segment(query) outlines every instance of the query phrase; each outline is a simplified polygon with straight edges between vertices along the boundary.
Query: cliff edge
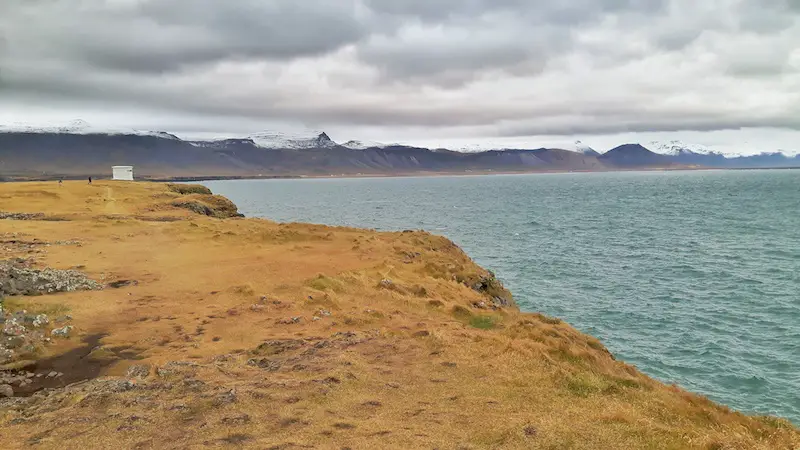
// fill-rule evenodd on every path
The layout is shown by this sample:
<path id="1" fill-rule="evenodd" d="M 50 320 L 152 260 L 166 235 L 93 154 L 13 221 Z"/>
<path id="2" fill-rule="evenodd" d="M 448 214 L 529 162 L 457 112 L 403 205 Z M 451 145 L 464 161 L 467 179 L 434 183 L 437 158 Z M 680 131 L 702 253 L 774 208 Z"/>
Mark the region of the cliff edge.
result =
<path id="1" fill-rule="evenodd" d="M 419 231 L 389 233 L 305 224 L 282 224 L 238 217 L 235 204 L 204 189 L 151 183 L 0 183 L 0 325 L 0 440 L 5 448 L 187 448 L 230 447 L 283 449 L 304 448 L 654 448 L 747 449 L 800 447 L 800 433 L 787 420 L 746 416 L 699 396 L 654 380 L 613 357 L 599 341 L 554 318 L 518 311 L 511 295 L 490 272 L 478 266 L 450 240 Z"/>

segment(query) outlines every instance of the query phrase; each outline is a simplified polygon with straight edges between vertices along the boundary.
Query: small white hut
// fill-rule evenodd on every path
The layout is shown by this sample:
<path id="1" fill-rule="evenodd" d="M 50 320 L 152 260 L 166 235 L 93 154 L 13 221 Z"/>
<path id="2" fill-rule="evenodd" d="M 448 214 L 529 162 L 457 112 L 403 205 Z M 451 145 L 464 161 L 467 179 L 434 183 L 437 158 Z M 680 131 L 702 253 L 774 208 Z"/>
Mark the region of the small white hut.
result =
<path id="1" fill-rule="evenodd" d="M 112 174 L 113 172 L 112 180 L 134 181 L 134 175 L 133 166 L 112 166 Z"/>

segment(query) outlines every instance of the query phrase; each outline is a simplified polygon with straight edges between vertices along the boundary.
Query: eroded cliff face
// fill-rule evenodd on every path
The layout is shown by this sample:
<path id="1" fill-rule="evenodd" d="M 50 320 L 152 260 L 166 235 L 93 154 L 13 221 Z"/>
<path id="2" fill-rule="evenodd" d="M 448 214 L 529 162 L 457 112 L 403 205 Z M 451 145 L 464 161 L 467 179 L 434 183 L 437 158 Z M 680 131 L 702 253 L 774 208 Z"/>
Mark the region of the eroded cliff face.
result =
<path id="1" fill-rule="evenodd" d="M 449 240 L 418 231 L 392 233 L 234 218 L 236 208 L 204 191 L 179 191 L 162 184 L 100 182 L 93 185 L 68 182 L 61 187 L 54 183 L 0 184 L 0 209 L 8 219 L 0 220 L 0 260 L 29 274 L 68 271 L 76 289 L 15 291 L 4 301 L 3 324 L 14 322 L 0 342 L 7 351 L 10 338 L 18 345 L 5 354 L 0 374 L 0 401 L 0 440 L 4 447 L 81 448 L 198 448 L 212 446 L 280 448 L 787 448 L 800 444 L 799 432 L 784 420 L 743 416 L 702 397 L 654 381 L 612 356 L 600 342 L 551 317 L 518 312 L 511 295 L 491 273 L 475 264 Z M 180 205 L 197 200 L 219 214 Z"/>

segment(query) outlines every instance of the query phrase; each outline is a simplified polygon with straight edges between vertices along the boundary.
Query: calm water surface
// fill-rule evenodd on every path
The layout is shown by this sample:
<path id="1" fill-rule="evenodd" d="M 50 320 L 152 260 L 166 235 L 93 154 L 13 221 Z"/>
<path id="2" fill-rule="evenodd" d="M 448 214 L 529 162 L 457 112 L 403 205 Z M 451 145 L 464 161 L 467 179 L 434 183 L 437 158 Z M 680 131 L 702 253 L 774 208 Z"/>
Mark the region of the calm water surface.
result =
<path id="1" fill-rule="evenodd" d="M 788 171 L 717 171 L 396 178 L 220 181 L 206 183 L 213 191 L 231 198 L 244 214 L 280 221 L 298 221 L 392 230 L 421 229 L 448 236 L 468 252 L 479 264 L 496 272 L 524 309 L 556 316 L 601 339 L 616 355 L 658 379 L 678 384 L 744 411 L 780 415 L 800 424 L 800 170 Z"/>

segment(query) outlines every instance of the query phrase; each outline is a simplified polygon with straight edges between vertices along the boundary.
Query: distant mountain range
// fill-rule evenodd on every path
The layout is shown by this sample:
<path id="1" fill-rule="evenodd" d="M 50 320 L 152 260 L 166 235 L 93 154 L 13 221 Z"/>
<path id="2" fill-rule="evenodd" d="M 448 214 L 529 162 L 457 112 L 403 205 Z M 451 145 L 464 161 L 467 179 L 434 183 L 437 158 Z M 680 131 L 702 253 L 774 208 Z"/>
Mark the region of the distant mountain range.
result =
<path id="1" fill-rule="evenodd" d="M 500 149 L 468 152 L 351 140 L 340 145 L 323 132 L 290 133 L 269 132 L 257 133 L 247 137 L 198 141 L 184 140 L 165 132 L 96 129 L 81 120 L 62 127 L 38 128 L 23 126 L 0 126 L 0 178 L 46 178 L 108 175 L 112 165 L 134 165 L 138 177 L 161 178 L 262 177 L 277 176 L 492 172 L 573 171 L 602 171 L 657 168 L 672 169 L 696 167 L 721 168 L 800 167 L 800 156 L 789 156 L 779 152 L 748 156 L 727 157 L 698 146 L 687 146 L 678 142 L 622 145 L 602 154 L 578 141 L 568 148 Z"/>

